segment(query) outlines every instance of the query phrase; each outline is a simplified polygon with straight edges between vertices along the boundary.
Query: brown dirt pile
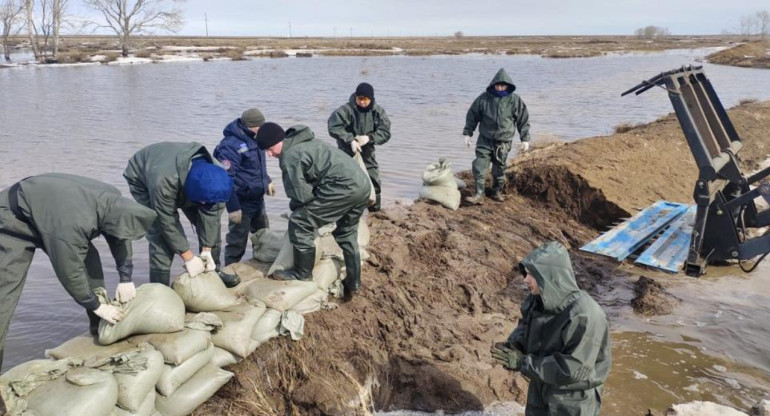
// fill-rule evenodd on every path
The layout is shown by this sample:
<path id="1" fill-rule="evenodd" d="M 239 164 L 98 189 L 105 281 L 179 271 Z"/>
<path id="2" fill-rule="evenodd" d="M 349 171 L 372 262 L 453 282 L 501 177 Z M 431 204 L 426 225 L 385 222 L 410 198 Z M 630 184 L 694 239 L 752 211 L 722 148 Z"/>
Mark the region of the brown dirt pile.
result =
<path id="1" fill-rule="evenodd" d="M 770 68 L 770 41 L 758 41 L 756 42 L 751 42 L 739 45 L 732 48 L 720 51 L 707 56 L 706 59 L 712 63 L 742 67 L 763 68 Z"/>
<path id="2" fill-rule="evenodd" d="M 644 316 L 663 315 L 671 314 L 682 300 L 668 293 L 660 283 L 650 278 L 641 275 L 634 286 L 634 291 L 635 297 L 631 300 L 631 304 L 634 309 L 634 311 Z"/>
<path id="3" fill-rule="evenodd" d="M 451 412 L 478 409 L 494 401 L 524 400 L 527 380 L 494 364 L 488 351 L 493 343 L 505 339 L 520 317 L 519 308 L 527 290 L 515 270 L 520 259 L 546 240 L 558 240 L 572 249 L 572 260 L 581 287 L 596 295 L 609 290 L 621 273 L 616 262 L 583 255 L 576 248 L 597 236 L 595 227 L 615 221 L 617 217 L 660 198 L 687 201 L 697 175 L 676 121 L 668 117 L 626 133 L 540 149 L 516 163 L 510 174 L 511 183 L 505 203 L 487 202 L 481 207 L 462 207 L 455 212 L 421 201 L 410 207 L 397 205 L 371 216 L 372 256 L 363 272 L 363 290 L 350 302 L 332 311 L 306 315 L 306 337 L 297 343 L 282 339 L 269 342 L 240 364 L 231 367 L 237 376 L 194 415 L 348 415 L 368 414 L 372 410 L 408 409 Z M 731 116 L 747 143 L 744 155 L 762 155 L 747 159 L 748 165 L 767 156 L 764 147 L 770 139 L 770 103 L 756 103 L 731 110 Z"/>

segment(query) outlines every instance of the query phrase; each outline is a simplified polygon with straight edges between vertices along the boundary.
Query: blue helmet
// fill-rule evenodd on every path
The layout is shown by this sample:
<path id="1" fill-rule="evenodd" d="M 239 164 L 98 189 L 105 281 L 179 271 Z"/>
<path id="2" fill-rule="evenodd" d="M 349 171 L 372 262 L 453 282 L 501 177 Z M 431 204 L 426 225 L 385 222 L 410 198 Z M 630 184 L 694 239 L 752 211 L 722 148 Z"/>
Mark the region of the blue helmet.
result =
<path id="1" fill-rule="evenodd" d="M 222 168 L 202 158 L 193 159 L 192 165 L 189 171 L 185 184 L 185 191 L 188 198 L 192 201 L 205 204 L 212 204 L 229 201 L 233 187 L 233 181 L 229 174 Z"/>

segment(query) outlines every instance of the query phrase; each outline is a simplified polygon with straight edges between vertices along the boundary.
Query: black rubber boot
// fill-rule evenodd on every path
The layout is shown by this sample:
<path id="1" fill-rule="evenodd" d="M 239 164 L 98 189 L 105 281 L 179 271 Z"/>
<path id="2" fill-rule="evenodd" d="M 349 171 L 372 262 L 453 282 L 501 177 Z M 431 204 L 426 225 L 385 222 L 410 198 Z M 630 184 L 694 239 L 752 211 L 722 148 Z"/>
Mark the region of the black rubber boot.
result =
<path id="1" fill-rule="evenodd" d="M 280 270 L 273 273 L 273 276 L 278 280 L 299 280 L 306 281 L 312 279 L 312 272 L 315 262 L 315 249 L 308 251 L 300 251 L 294 247 L 293 251 L 294 257 L 294 266 L 292 269 L 284 270 Z"/>
<path id="2" fill-rule="evenodd" d="M 227 288 L 232 288 L 236 286 L 241 283 L 240 278 L 235 274 L 227 273 L 218 268 L 217 272 L 220 278 L 223 282 Z"/>
<path id="3" fill-rule="evenodd" d="M 360 253 L 356 251 L 352 253 L 344 253 L 344 259 L 346 270 L 346 276 L 343 281 L 344 291 L 343 302 L 349 302 L 354 294 L 359 290 L 361 283 L 361 266 Z"/>
<path id="4" fill-rule="evenodd" d="M 89 321 L 89 333 L 93 336 L 97 336 L 98 334 L 99 325 L 101 318 L 99 317 L 92 311 L 86 310 Z"/>
<path id="5" fill-rule="evenodd" d="M 377 212 L 381 210 L 381 194 L 377 193 L 379 194 L 376 194 L 376 199 L 375 203 L 367 208 L 369 212 Z"/>

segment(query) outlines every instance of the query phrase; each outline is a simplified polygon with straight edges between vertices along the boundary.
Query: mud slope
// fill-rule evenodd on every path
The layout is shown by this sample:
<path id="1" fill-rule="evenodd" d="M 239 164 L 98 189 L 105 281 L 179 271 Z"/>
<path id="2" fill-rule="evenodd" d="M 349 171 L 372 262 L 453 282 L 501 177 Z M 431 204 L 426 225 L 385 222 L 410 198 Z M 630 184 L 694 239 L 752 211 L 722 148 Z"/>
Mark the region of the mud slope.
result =
<path id="1" fill-rule="evenodd" d="M 396 206 L 370 217 L 373 257 L 363 271 L 364 288 L 358 297 L 334 310 L 306 316 L 306 337 L 298 343 L 280 339 L 263 346 L 245 361 L 230 368 L 237 376 L 194 415 L 318 415 L 367 414 L 373 406 L 383 410 L 404 408 L 427 411 L 441 409 L 451 412 L 478 408 L 497 400 L 523 400 L 527 381 L 493 365 L 488 348 L 508 335 L 519 316 L 518 306 L 527 291 L 514 269 L 521 257 L 546 240 L 559 240 L 572 249 L 573 263 L 582 287 L 594 293 L 604 292 L 619 274 L 616 264 L 582 256 L 575 248 L 596 236 L 596 224 L 660 198 L 687 201 L 696 172 L 676 121 L 670 117 L 623 134 L 539 150 L 517 165 L 506 203 L 488 202 L 480 207 L 462 207 L 456 213 L 421 201 L 410 207 Z M 747 142 L 748 166 L 767 156 L 765 146 L 770 137 L 770 104 L 759 102 L 730 111 L 738 130 Z M 581 204 L 570 202 L 579 188 Z"/>
<path id="2" fill-rule="evenodd" d="M 710 63 L 736 66 L 740 67 L 763 68 L 770 68 L 770 41 L 763 42 L 757 41 L 743 44 L 708 55 L 706 58 Z"/>

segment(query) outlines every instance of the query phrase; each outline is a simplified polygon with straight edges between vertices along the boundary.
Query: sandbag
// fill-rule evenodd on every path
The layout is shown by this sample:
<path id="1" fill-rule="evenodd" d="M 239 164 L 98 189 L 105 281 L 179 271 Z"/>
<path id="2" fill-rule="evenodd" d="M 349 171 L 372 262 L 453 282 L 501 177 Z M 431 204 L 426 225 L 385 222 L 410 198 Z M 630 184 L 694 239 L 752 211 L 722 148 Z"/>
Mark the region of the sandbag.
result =
<path id="1" fill-rule="evenodd" d="M 174 366 L 166 364 L 164 366 L 164 370 L 156 386 L 157 391 L 164 396 L 170 396 L 183 384 L 202 368 L 211 361 L 214 353 L 214 346 L 210 345 L 207 349 L 193 356 L 189 359 L 178 366 Z"/>
<path id="2" fill-rule="evenodd" d="M 139 352 L 136 358 L 146 360 L 146 368 L 134 374 L 115 373 L 114 376 L 118 385 L 118 398 L 117 402 L 118 406 L 131 412 L 137 413 L 142 407 L 149 393 L 154 391 L 156 385 L 164 369 L 164 359 L 162 354 L 147 343 L 143 343 L 143 351 Z"/>
<path id="3" fill-rule="evenodd" d="M 235 274 L 240 278 L 242 284 L 251 280 L 260 278 L 264 278 L 264 271 L 268 271 L 264 264 L 252 259 L 250 259 L 245 261 L 237 263 L 233 263 L 225 267 L 224 271 L 228 273 Z"/>
<path id="4" fill-rule="evenodd" d="M 224 349 L 215 346 L 215 351 L 210 363 L 220 368 L 240 362 L 242 358 Z"/>
<path id="5" fill-rule="evenodd" d="M 455 180 L 457 185 L 457 189 L 462 190 L 466 188 L 467 186 L 464 180 L 463 180 L 459 178 L 455 177 Z"/>
<path id="6" fill-rule="evenodd" d="M 300 340 L 304 335 L 304 317 L 295 311 L 284 311 L 281 316 L 281 320 L 279 328 L 279 335 L 290 335 L 292 340 Z"/>
<path id="7" fill-rule="evenodd" d="M 316 264 L 312 272 L 313 280 L 321 291 L 327 292 L 330 286 L 337 280 L 341 279 L 342 275 L 341 264 L 333 258 L 327 258 L 323 258 L 318 262 Z"/>
<path id="8" fill-rule="evenodd" d="M 231 352 L 241 357 L 247 357 L 258 347 L 258 343 L 254 342 L 251 337 L 253 329 L 265 311 L 266 307 L 261 301 L 255 304 L 245 303 L 226 309 L 228 310 L 212 312 L 222 320 L 223 327 L 212 334 L 212 340 L 215 346 Z"/>
<path id="9" fill-rule="evenodd" d="M 279 281 L 268 279 L 257 279 L 245 286 L 240 292 L 241 295 L 251 300 L 257 300 L 263 303 L 269 308 L 277 309 L 282 312 L 289 309 L 317 290 L 318 286 L 313 281 Z"/>
<path id="10" fill-rule="evenodd" d="M 443 206 L 452 210 L 456 210 L 460 207 L 461 194 L 457 189 L 441 186 L 423 186 L 420 191 L 420 198 L 437 202 Z"/>
<path id="11" fill-rule="evenodd" d="M 430 164 L 424 171 L 422 177 L 424 186 L 437 186 L 448 187 L 453 189 L 457 189 L 457 182 L 451 170 L 450 164 L 445 158 L 440 158 L 438 162 Z"/>
<path id="12" fill-rule="evenodd" d="M 27 399 L 27 410 L 38 416 L 106 416 L 111 415 L 117 402 L 118 394 L 118 385 L 112 374 L 94 369 L 84 368 L 78 368 L 69 371 L 65 376 L 43 384 L 30 393 Z"/>
<path id="13" fill-rule="evenodd" d="M 304 299 L 296 305 L 291 308 L 290 311 L 293 311 L 303 315 L 321 310 L 323 305 L 327 304 L 327 299 L 328 293 L 324 290 L 319 289 L 314 293 Z"/>
<path id="14" fill-rule="evenodd" d="M 253 252 L 253 258 L 260 262 L 269 263 L 274 262 L 279 253 L 283 244 L 284 236 L 288 233 L 285 231 L 276 231 L 266 228 L 258 230 L 251 237 Z"/>
<path id="15" fill-rule="evenodd" d="M 292 268 L 294 264 L 293 246 L 289 239 L 288 231 L 284 237 L 282 245 L 278 255 L 268 271 L 267 275 L 270 276 L 277 270 L 287 270 Z M 314 238 L 314 243 L 316 247 L 315 259 L 316 263 L 321 257 L 323 250 L 319 248 L 319 241 L 320 237 L 316 231 Z"/>
<path id="16" fill-rule="evenodd" d="M 184 273 L 175 279 L 172 285 L 174 291 L 179 295 L 188 311 L 197 312 L 210 312 L 224 309 L 233 306 L 237 303 L 237 299 L 229 292 L 219 276 L 217 272 L 205 272 L 191 278 L 188 273 Z"/>
<path id="17" fill-rule="evenodd" d="M 279 336 L 279 330 L 282 314 L 279 310 L 268 308 L 259 320 L 253 329 L 251 336 L 251 338 L 259 343 L 263 343 L 272 338 Z"/>
<path id="18" fill-rule="evenodd" d="M 360 153 L 355 153 L 354 159 L 358 165 L 363 171 L 366 175 L 369 180 L 369 186 L 370 192 L 368 201 L 368 205 L 374 205 L 376 202 L 376 192 L 372 181 L 369 175 Z"/>
<path id="19" fill-rule="evenodd" d="M 115 408 L 113 416 L 152 416 L 155 411 L 156 392 L 153 388 L 146 396 L 137 410 L 133 412 L 117 407 Z"/>
<path id="20" fill-rule="evenodd" d="M 127 339 L 132 344 L 137 344 L 146 342 L 154 346 L 163 356 L 165 364 L 179 365 L 194 355 L 206 349 L 211 343 L 211 336 L 210 332 L 186 328 L 181 331 L 167 334 L 160 334 L 138 335 Z"/>
<path id="21" fill-rule="evenodd" d="M 223 370 L 209 363 L 199 371 L 172 395 L 167 397 L 158 395 L 156 399 L 156 409 L 164 416 L 185 416 L 190 414 L 199 406 L 215 394 L 222 386 L 228 382 L 233 375 L 233 373 Z"/>
<path id="22" fill-rule="evenodd" d="M 342 250 L 332 235 L 328 234 L 319 237 L 317 241 L 316 247 L 316 251 L 317 255 L 316 264 L 324 257 L 336 257 L 343 258 Z"/>
<path id="23" fill-rule="evenodd" d="M 81 360 L 66 359 L 64 360 L 33 360 L 18 365 L 5 372 L 0 378 L 0 393 L 9 415 L 15 415 L 24 411 L 27 407 L 26 398 L 31 392 L 41 385 L 61 377 L 74 366 L 82 364 Z"/>
<path id="24" fill-rule="evenodd" d="M 180 331 L 184 328 L 185 306 L 183 302 L 174 290 L 162 284 L 156 283 L 151 283 L 138 286 L 135 298 L 123 306 L 124 316 L 123 320 L 114 325 L 102 320 L 99 326 L 99 344 L 107 345 L 136 334 L 167 333 Z"/>
<path id="25" fill-rule="evenodd" d="M 107 346 L 99 344 L 93 336 L 79 336 L 71 339 L 53 349 L 45 350 L 45 357 L 56 359 L 74 358 L 86 361 L 99 361 L 103 359 L 138 348 L 138 343 L 132 343 L 125 341 L 118 342 Z"/>
<path id="26" fill-rule="evenodd" d="M 358 232 L 357 237 L 358 245 L 361 247 L 367 247 L 370 242 L 370 233 L 368 225 L 364 216 L 362 216 L 359 221 Z"/>

